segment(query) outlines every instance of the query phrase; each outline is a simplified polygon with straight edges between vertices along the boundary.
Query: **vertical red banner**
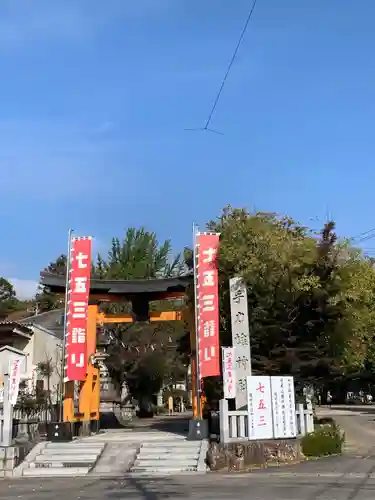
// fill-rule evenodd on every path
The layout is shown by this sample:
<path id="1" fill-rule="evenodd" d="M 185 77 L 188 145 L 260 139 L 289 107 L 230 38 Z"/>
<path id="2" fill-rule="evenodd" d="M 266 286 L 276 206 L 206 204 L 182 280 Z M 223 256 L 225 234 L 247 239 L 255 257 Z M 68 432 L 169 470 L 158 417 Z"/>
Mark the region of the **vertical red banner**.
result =
<path id="1" fill-rule="evenodd" d="M 68 380 L 80 381 L 85 379 L 87 368 L 87 346 L 86 342 L 89 294 L 90 289 L 92 241 L 90 236 L 80 238 L 72 238 L 70 260 L 70 272 L 68 288 L 68 301 L 67 324 L 65 343 L 66 347 L 66 376 Z"/>
<path id="2" fill-rule="evenodd" d="M 220 353 L 219 330 L 219 308 L 217 259 L 219 243 L 219 234 L 200 234 L 198 233 L 196 237 L 197 272 L 196 281 L 197 288 L 196 292 L 198 315 L 198 335 L 200 367 L 200 378 L 220 375 Z"/>

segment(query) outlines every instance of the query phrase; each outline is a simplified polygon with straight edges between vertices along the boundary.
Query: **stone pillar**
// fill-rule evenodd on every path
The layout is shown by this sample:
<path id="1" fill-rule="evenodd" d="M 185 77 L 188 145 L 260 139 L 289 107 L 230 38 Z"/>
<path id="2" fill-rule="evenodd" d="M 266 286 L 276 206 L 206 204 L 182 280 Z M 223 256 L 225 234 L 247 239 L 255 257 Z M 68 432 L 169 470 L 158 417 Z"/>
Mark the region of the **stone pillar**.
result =
<path id="1" fill-rule="evenodd" d="M 129 389 L 127 384 L 126 381 L 124 381 L 122 382 L 121 391 L 121 403 L 123 404 L 129 402 L 127 401 L 129 394 Z"/>
<path id="2" fill-rule="evenodd" d="M 13 413 L 13 406 L 9 400 L 10 382 L 10 374 L 4 374 L 4 390 L 3 413 L 3 423 L 2 442 L 2 446 L 9 447 L 12 443 L 12 435 Z"/>
<path id="3" fill-rule="evenodd" d="M 157 406 L 159 407 L 163 407 L 163 391 L 161 388 L 157 395 Z"/>

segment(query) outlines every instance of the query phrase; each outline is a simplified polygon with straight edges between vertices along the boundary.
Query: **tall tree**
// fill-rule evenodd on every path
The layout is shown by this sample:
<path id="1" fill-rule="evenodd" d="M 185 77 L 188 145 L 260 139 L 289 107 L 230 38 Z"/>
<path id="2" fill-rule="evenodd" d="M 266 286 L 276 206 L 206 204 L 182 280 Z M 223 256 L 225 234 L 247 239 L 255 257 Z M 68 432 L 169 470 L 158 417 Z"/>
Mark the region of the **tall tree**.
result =
<path id="1" fill-rule="evenodd" d="M 12 284 L 7 280 L 4 277 L 0 277 L 0 316 L 4 316 L 8 314 L 16 309 L 17 305 L 16 293 Z"/>
<path id="2" fill-rule="evenodd" d="M 40 284 L 38 292 L 35 299 L 38 305 L 38 309 L 40 312 L 44 312 L 58 308 L 63 307 L 64 299 L 56 294 L 51 292 L 48 287 Z M 61 254 L 56 260 L 51 262 L 44 270 L 45 271 L 54 274 L 64 276 L 66 275 L 67 258 L 65 254 Z"/>
<path id="3" fill-rule="evenodd" d="M 182 273 L 185 267 L 184 261 L 179 254 L 172 258 L 172 248 L 170 240 L 166 240 L 160 245 L 155 233 L 147 231 L 143 228 L 138 229 L 134 228 L 129 228 L 126 232 L 123 240 L 116 238 L 112 239 L 111 249 L 106 260 L 99 254 L 96 269 L 96 273 L 100 278 L 113 279 L 136 279 L 159 278 L 176 276 Z"/>
<path id="4" fill-rule="evenodd" d="M 338 296 L 340 288 L 340 267 L 336 254 L 336 238 L 333 224 L 328 224 L 323 230 L 318 240 L 304 228 L 287 217 L 279 217 L 271 213 L 250 213 L 245 210 L 227 207 L 218 220 L 208 223 L 208 230 L 221 233 L 219 262 L 221 323 L 221 336 L 224 345 L 230 345 L 231 337 L 229 294 L 229 279 L 236 275 L 242 276 L 247 284 L 252 353 L 252 364 L 254 373 L 265 374 L 289 373 L 294 375 L 298 386 L 303 385 L 308 379 L 321 381 L 335 370 L 334 350 L 339 344 L 338 325 L 344 315 L 344 307 Z"/>
<path id="5" fill-rule="evenodd" d="M 183 362 L 183 357 L 177 352 L 177 341 L 184 332 L 183 324 L 170 323 L 156 326 L 144 324 L 131 325 L 126 327 L 119 325 L 111 330 L 112 336 L 116 339 L 109 348 L 110 358 L 108 362 L 111 367 L 112 373 L 119 382 L 126 381 L 133 396 L 148 399 L 168 380 L 174 379 L 187 370 Z M 99 254 L 94 273 L 95 277 L 102 279 L 123 279 L 128 280 L 175 277 L 187 271 L 187 267 L 181 255 L 172 256 L 172 247 L 169 239 L 159 244 L 155 233 L 147 231 L 143 228 L 128 228 L 123 239 L 113 237 L 111 248 L 106 259 Z M 114 304 L 109 306 L 111 312 L 127 312 L 129 304 Z M 156 310 L 164 309 L 166 303 L 150 303 L 151 309 Z M 174 304 L 169 302 L 169 308 L 173 310 Z"/>

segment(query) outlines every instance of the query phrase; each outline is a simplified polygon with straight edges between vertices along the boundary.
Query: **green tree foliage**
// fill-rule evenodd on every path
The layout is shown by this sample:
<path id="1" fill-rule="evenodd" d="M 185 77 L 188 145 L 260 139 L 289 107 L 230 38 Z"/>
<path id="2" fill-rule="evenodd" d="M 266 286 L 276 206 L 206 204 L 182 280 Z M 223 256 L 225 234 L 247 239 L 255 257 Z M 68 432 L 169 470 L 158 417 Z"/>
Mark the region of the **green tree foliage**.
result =
<path id="1" fill-rule="evenodd" d="M 18 303 L 13 285 L 9 281 L 2 277 L 0 277 L 0 316 L 5 316 L 13 311 L 17 309 Z"/>
<path id="2" fill-rule="evenodd" d="M 111 249 L 105 261 L 100 254 L 98 257 L 95 273 L 99 278 L 114 279 L 123 279 L 127 280 L 136 279 L 161 278 L 176 276 L 182 274 L 185 266 L 184 262 L 180 254 L 172 258 L 172 250 L 171 241 L 167 240 L 159 244 L 155 233 L 146 231 L 145 228 L 136 229 L 130 227 L 126 232 L 123 240 L 116 238 L 112 239 Z"/>
<path id="3" fill-rule="evenodd" d="M 109 349 L 110 357 L 108 361 L 111 367 L 112 373 L 119 381 L 126 381 L 133 396 L 137 398 L 148 397 L 157 392 L 164 383 L 171 380 L 174 382 L 186 372 L 182 356 L 177 352 L 177 340 L 184 334 L 183 323 L 171 322 L 158 325 L 138 324 L 126 326 L 120 325 L 113 329 L 112 333 L 117 339 Z M 143 227 L 139 229 L 131 228 L 126 231 L 124 239 L 113 238 L 111 248 L 106 259 L 99 254 L 94 272 L 95 277 L 101 279 L 119 279 L 132 280 L 137 279 L 166 278 L 181 275 L 187 269 L 184 261 L 180 254 L 173 258 L 171 242 L 167 240 L 160 245 L 155 233 L 146 231 Z M 106 308 L 112 312 L 128 312 L 129 304 L 114 304 Z M 163 301 L 150 304 L 150 310 L 164 310 L 167 304 Z M 174 304 L 170 302 L 167 307 L 171 310 L 175 309 Z"/>
<path id="4" fill-rule="evenodd" d="M 231 345 L 229 294 L 229 279 L 236 275 L 242 276 L 247 284 L 253 372 L 261 374 L 276 374 L 281 373 L 294 375 L 298 387 L 309 381 L 323 382 L 329 378 L 342 372 L 343 359 L 348 356 L 348 338 L 350 334 L 349 326 L 354 320 L 350 317 L 352 312 L 348 306 L 343 284 L 346 274 L 345 264 L 339 257 L 339 249 L 333 223 L 327 223 L 318 238 L 289 218 L 267 213 L 251 213 L 229 207 L 222 212 L 221 218 L 208 224 L 209 230 L 221 233 L 219 262 L 220 286 L 221 332 L 223 345 Z"/>
<path id="5" fill-rule="evenodd" d="M 229 293 L 229 279 L 237 275 L 242 276 L 247 284 L 253 372 L 261 374 L 293 374 L 299 387 L 308 382 L 321 385 L 335 377 L 364 372 L 375 373 L 375 274 L 373 263 L 347 243 L 338 241 L 333 222 L 327 223 L 318 235 L 287 217 L 280 217 L 272 213 L 250 213 L 245 210 L 226 207 L 218 219 L 207 224 L 207 229 L 221 234 L 219 258 L 220 332 L 222 345 L 231 345 L 231 335 Z M 137 395 L 154 393 L 162 385 L 183 376 L 190 347 L 186 326 L 176 323 L 157 325 L 142 324 L 127 326 L 119 325 L 111 331 L 116 340 L 109 349 L 112 369 L 120 381 L 126 378 L 133 393 Z M 124 279 L 128 280 L 172 277 L 191 271 L 193 267 L 193 251 L 185 247 L 184 253 L 173 258 L 170 240 L 159 243 L 155 234 L 144 229 L 129 228 L 122 239 L 114 237 L 107 257 L 99 256 L 91 274 L 98 279 Z M 57 306 L 56 297 L 44 289 L 38 297 L 43 310 Z M 66 257 L 62 255 L 47 267 L 47 271 L 65 274 Z M 130 305 L 115 304 L 111 312 L 127 311 Z M 150 306 L 155 310 L 164 310 L 166 304 L 155 303 Z M 215 392 L 220 385 L 219 380 L 212 380 L 211 389 Z M 189 290 L 191 301 L 194 290 Z"/>
<path id="6" fill-rule="evenodd" d="M 52 310 L 58 308 L 63 307 L 64 302 L 63 298 L 51 292 L 46 286 L 40 285 L 38 293 L 36 295 L 35 300 L 38 305 L 39 312 L 44 312 Z M 65 276 L 66 274 L 67 258 L 65 254 L 61 254 L 57 259 L 49 264 L 44 270 L 45 271 L 53 274 Z"/>
<path id="7" fill-rule="evenodd" d="M 342 263 L 342 284 L 340 295 L 342 300 L 344 300 L 346 309 L 345 314 L 345 329 L 347 333 L 344 345 L 343 365 L 346 373 L 371 372 L 375 374 L 375 346 L 374 342 L 375 328 L 375 275 L 374 266 L 370 259 L 365 259 L 360 251 L 354 249 L 345 244 L 340 249 L 340 256 Z"/>

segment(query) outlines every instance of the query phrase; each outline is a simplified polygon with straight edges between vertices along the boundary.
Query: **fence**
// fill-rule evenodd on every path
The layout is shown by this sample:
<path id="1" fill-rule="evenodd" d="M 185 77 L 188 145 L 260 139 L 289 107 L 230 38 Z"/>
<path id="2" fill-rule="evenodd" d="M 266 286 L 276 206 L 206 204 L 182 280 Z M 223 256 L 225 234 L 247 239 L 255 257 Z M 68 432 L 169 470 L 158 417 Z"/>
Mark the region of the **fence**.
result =
<path id="1" fill-rule="evenodd" d="M 220 442 L 225 444 L 230 443 L 247 440 L 249 435 L 248 423 L 248 414 L 247 410 L 243 410 L 229 411 L 228 406 L 228 402 L 225 398 L 220 401 Z M 305 408 L 303 404 L 296 404 L 296 413 L 297 433 L 300 437 L 314 431 L 314 416 L 311 403 Z"/>
<path id="2" fill-rule="evenodd" d="M 18 406 L 13 408 L 12 437 L 13 439 L 20 438 L 32 440 L 37 433 L 45 434 L 45 429 L 42 428 L 48 423 L 56 419 L 56 409 L 46 408 L 48 407 L 30 408 Z M 0 443 L 3 444 L 3 407 L 1 403 L 0 408 Z"/>

